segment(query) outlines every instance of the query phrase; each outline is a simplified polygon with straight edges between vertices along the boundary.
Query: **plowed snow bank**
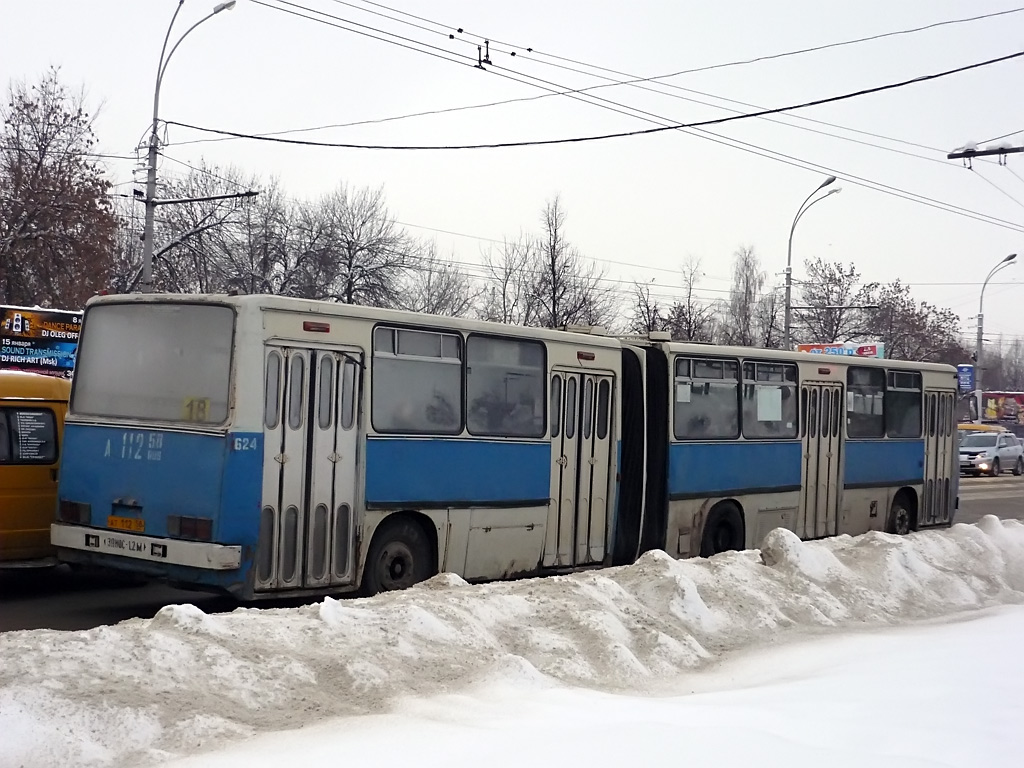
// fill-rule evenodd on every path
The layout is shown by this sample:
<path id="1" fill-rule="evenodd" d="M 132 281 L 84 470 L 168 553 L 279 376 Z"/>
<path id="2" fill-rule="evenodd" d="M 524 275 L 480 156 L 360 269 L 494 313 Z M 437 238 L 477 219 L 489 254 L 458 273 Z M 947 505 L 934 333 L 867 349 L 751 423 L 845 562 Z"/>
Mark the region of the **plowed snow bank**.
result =
<path id="1" fill-rule="evenodd" d="M 0 766 L 131 765 L 184 753 L 260 731 L 287 729 L 326 717 L 385 710 L 397 696 L 441 694 L 487 678 L 543 687 L 560 683 L 604 689 L 649 690 L 735 650 L 813 631 L 903 623 L 1001 603 L 1024 602 L 1024 524 L 987 517 L 977 524 L 902 537 L 877 534 L 804 543 L 785 530 L 771 532 L 760 551 L 727 554 L 704 560 L 675 561 L 660 551 L 646 554 L 633 566 L 552 578 L 475 586 L 445 574 L 411 590 L 358 600 L 327 600 L 297 609 L 239 609 L 229 614 L 207 615 L 190 605 L 166 607 L 153 620 L 135 620 L 82 632 L 32 631 L 0 635 Z"/>

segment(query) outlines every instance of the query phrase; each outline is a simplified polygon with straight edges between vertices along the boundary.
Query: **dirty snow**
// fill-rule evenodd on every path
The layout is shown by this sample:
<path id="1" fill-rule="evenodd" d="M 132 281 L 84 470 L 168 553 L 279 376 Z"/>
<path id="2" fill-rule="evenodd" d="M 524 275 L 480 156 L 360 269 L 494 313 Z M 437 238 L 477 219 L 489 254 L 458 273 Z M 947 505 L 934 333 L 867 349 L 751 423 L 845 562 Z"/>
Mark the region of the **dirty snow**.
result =
<path id="1" fill-rule="evenodd" d="M 768 534 L 761 550 L 679 562 L 653 551 L 632 566 L 545 579 L 472 586 L 447 573 L 411 590 L 358 600 L 330 600 L 294 609 L 244 609 L 209 616 L 191 605 L 168 606 L 155 617 L 76 633 L 41 630 L 0 634 L 0 768 L 57 766 L 244 765 L 252 768 L 334 757 L 356 766 L 417 745 L 418 764 L 456 764 L 519 765 L 531 758 L 612 764 L 688 756 L 698 764 L 744 764 L 776 754 L 791 768 L 822 760 L 839 765 L 1017 765 L 1024 748 L 1020 691 L 1024 683 L 1024 524 L 988 517 L 977 523 L 900 538 L 879 533 L 804 543 L 783 529 Z"/>

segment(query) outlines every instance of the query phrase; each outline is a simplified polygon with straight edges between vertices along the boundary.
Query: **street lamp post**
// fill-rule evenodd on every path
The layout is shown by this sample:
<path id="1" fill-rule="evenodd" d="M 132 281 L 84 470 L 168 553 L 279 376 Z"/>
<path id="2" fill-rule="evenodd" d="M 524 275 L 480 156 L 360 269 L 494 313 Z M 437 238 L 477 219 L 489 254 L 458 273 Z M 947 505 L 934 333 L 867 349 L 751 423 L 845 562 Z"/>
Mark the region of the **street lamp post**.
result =
<path id="1" fill-rule="evenodd" d="M 167 30 L 158 65 L 153 102 L 152 126 L 148 150 L 147 179 L 145 202 L 145 219 L 143 239 L 143 255 L 141 291 L 145 293 L 151 292 L 153 287 L 152 266 L 154 243 L 154 222 L 156 203 L 156 177 L 159 140 L 158 136 L 159 128 L 158 114 L 160 89 L 167 65 L 180 44 L 195 28 L 222 11 L 231 9 L 236 5 L 236 0 L 220 3 L 213 8 L 212 12 L 195 23 L 180 37 L 165 57 L 171 32 L 178 14 L 186 0 L 180 0 Z"/>
<path id="2" fill-rule="evenodd" d="M 1015 263 L 1016 253 L 1007 256 L 994 266 L 983 283 L 979 303 L 979 310 L 977 318 L 977 333 L 975 357 L 975 388 L 979 393 L 982 389 L 982 361 L 983 339 L 983 301 L 985 288 L 990 279 L 1000 270 Z"/>
<path id="3" fill-rule="evenodd" d="M 836 176 L 830 176 L 821 183 L 803 202 L 799 208 L 792 224 L 789 237 L 787 253 L 787 264 L 785 272 L 785 310 L 784 333 L 784 349 L 791 350 L 792 308 L 792 246 L 793 234 L 798 221 L 807 210 L 814 204 L 826 198 L 830 195 L 842 191 L 838 187 L 831 190 L 823 196 L 812 201 L 811 198 L 821 190 L 836 181 Z"/>

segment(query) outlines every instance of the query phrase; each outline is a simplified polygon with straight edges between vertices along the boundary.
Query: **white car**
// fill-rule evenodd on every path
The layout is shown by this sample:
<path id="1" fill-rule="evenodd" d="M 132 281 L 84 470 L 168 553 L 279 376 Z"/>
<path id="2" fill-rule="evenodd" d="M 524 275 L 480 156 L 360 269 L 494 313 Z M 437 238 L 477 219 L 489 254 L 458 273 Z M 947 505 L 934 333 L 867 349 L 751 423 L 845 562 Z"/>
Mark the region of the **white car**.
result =
<path id="1" fill-rule="evenodd" d="M 960 468 L 961 472 L 976 475 L 987 474 L 997 477 L 1002 471 L 1012 470 L 1015 475 L 1024 474 L 1024 447 L 1014 435 L 1008 432 L 977 432 L 966 434 L 961 438 L 959 452 Z"/>

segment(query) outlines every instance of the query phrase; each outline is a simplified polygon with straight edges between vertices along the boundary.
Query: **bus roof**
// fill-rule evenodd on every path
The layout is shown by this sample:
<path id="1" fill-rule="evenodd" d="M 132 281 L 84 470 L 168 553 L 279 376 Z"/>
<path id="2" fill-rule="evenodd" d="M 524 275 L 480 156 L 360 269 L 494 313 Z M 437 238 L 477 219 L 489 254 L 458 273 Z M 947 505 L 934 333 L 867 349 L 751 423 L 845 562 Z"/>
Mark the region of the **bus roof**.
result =
<path id="1" fill-rule="evenodd" d="M 410 325 L 437 325 L 484 333 L 501 333 L 551 341 L 573 342 L 605 347 L 621 347 L 621 341 L 597 331 L 592 333 L 520 326 L 462 318 L 324 301 L 262 294 L 231 295 L 219 294 L 131 294 L 92 297 L 86 308 L 106 304 L 143 303 L 213 303 L 231 306 L 296 312 Z"/>
<path id="2" fill-rule="evenodd" d="M 68 401 L 71 387 L 71 380 L 44 374 L 24 371 L 0 370 L 0 400 L 35 400 Z"/>
<path id="3" fill-rule="evenodd" d="M 850 365 L 921 371 L 930 371 L 955 375 L 957 368 L 946 364 L 909 361 L 886 358 L 879 358 L 826 354 L 745 347 L 723 346 L 711 344 L 684 342 L 664 342 L 660 345 L 669 352 L 699 355 L 712 355 L 798 362 L 821 365 Z"/>

